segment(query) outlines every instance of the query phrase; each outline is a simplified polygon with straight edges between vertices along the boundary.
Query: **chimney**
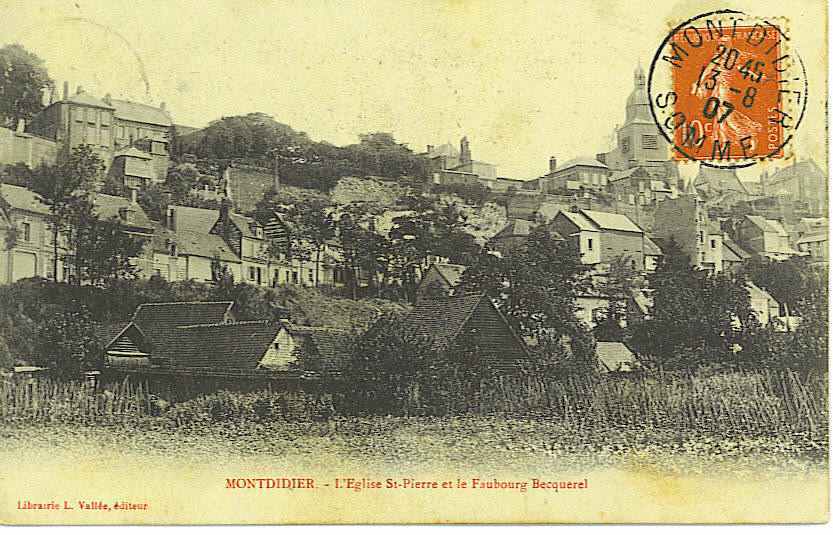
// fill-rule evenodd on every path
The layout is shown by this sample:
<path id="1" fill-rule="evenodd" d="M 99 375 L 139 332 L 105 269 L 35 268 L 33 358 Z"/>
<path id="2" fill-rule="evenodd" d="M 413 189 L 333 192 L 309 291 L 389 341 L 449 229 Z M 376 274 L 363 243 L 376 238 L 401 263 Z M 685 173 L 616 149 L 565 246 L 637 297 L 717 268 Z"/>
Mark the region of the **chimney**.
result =
<path id="1" fill-rule="evenodd" d="M 112 105 L 112 98 L 110 93 L 107 93 L 102 100 L 107 104 L 110 105 Z"/>
<path id="2" fill-rule="evenodd" d="M 549 160 L 549 169 L 550 173 L 554 172 L 557 168 L 557 159 L 555 156 L 551 156 Z"/>
<path id="3" fill-rule="evenodd" d="M 228 241 L 232 225 L 230 220 L 230 216 L 232 211 L 232 205 L 231 201 L 228 197 L 224 197 L 221 199 L 220 206 L 219 215 L 222 232 L 222 236 Z"/>
<path id="4" fill-rule="evenodd" d="M 79 85 L 77 87 L 76 94 L 80 94 L 84 92 L 84 90 L 83 86 Z"/>
<path id="5" fill-rule="evenodd" d="M 232 198 L 231 181 L 231 165 L 230 163 L 223 172 L 222 178 L 224 185 L 224 195 L 230 202 Z"/>
<path id="6" fill-rule="evenodd" d="M 427 144 L 427 148 L 426 152 L 431 153 L 433 151 L 434 147 L 434 146 L 429 144 L 428 146 Z"/>
<path id="7" fill-rule="evenodd" d="M 467 164 L 472 162 L 472 158 L 468 139 L 465 135 L 460 142 L 460 162 L 463 164 Z"/>
<path id="8" fill-rule="evenodd" d="M 170 230 L 176 232 L 176 225 L 175 210 L 173 206 L 167 206 L 165 226 Z"/>
<path id="9" fill-rule="evenodd" d="M 69 97 L 69 82 L 64 80 L 63 85 L 63 95 L 62 99 L 66 101 Z"/>
<path id="10" fill-rule="evenodd" d="M 160 101 L 159 107 L 161 110 L 166 111 L 166 104 L 163 100 L 161 103 Z"/>

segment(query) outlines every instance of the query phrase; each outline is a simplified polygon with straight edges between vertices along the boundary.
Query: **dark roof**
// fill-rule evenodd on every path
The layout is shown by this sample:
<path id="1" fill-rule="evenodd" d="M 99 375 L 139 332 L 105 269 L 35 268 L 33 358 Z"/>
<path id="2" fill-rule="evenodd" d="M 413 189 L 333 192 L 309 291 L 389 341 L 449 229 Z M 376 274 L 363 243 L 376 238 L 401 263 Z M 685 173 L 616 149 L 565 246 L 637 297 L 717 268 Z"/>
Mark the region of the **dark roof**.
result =
<path id="1" fill-rule="evenodd" d="M 346 370 L 352 358 L 352 336 L 350 332 L 331 328 L 302 326 L 284 322 L 284 326 L 293 337 L 305 340 L 304 351 L 301 359 L 303 367 L 312 371 L 337 372 Z"/>
<path id="2" fill-rule="evenodd" d="M 158 223 L 154 223 L 154 233 L 150 241 L 153 252 L 169 254 L 171 242 L 176 244 L 178 256 L 197 256 L 205 258 L 216 258 L 229 262 L 240 262 L 239 258 L 222 237 L 218 235 L 179 229 L 173 231 Z"/>
<path id="3" fill-rule="evenodd" d="M 517 237 L 528 237 L 531 229 L 536 225 L 532 221 L 516 218 L 510 220 L 505 227 L 498 232 L 492 239 L 501 239 Z"/>
<path id="4" fill-rule="evenodd" d="M 407 329 L 419 336 L 431 337 L 432 349 L 440 351 L 449 348 L 456 337 L 482 300 L 487 297 L 483 294 L 464 294 L 458 297 L 441 298 L 441 297 L 420 301 L 403 321 Z"/>
<path id="5" fill-rule="evenodd" d="M 145 335 L 152 346 L 155 356 L 170 359 L 179 336 L 176 332 L 177 327 L 189 325 L 210 324 L 222 323 L 230 319 L 230 313 L 234 302 L 192 302 L 148 303 L 140 304 L 135 311 L 132 321 Z"/>
<path id="6" fill-rule="evenodd" d="M 176 328 L 173 339 L 172 350 L 168 352 L 170 356 L 170 365 L 195 368 L 230 369 L 256 369 L 270 346 L 276 338 L 282 327 L 280 323 L 266 320 L 231 323 L 222 323 L 180 326 Z"/>
<path id="7" fill-rule="evenodd" d="M 232 222 L 242 233 L 244 237 L 255 238 L 257 237 L 252 228 L 256 223 L 254 219 L 234 213 L 229 215 Z"/>
<path id="8" fill-rule="evenodd" d="M 103 219 L 118 218 L 120 209 L 129 207 L 133 212 L 133 220 L 129 226 L 152 230 L 154 226 L 140 205 L 134 203 L 129 199 L 123 197 L 97 193 L 93 199 L 93 203 L 96 214 Z"/>
<path id="9" fill-rule="evenodd" d="M 110 322 L 97 325 L 95 330 L 100 342 L 106 346 L 116 338 L 130 323 L 129 321 L 124 321 L 122 322 Z"/>
<path id="10" fill-rule="evenodd" d="M 744 260 L 749 259 L 751 255 L 730 238 L 724 236 L 723 243 L 724 247 L 732 251 L 740 260 Z"/>
<path id="11" fill-rule="evenodd" d="M 644 254 L 652 256 L 660 256 L 663 254 L 661 248 L 653 241 L 651 237 L 644 235 Z"/>
<path id="12" fill-rule="evenodd" d="M 172 123 L 170 115 L 163 109 L 154 106 L 123 100 L 111 99 L 112 106 L 115 110 L 114 114 L 117 118 L 130 121 L 169 127 Z"/>

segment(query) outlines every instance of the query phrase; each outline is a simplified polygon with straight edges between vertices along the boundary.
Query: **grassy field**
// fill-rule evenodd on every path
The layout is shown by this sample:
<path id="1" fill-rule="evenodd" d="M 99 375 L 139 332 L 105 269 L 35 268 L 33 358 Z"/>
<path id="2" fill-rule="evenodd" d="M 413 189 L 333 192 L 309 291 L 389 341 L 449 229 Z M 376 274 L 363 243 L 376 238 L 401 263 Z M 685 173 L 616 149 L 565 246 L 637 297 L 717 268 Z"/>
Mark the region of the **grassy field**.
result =
<path id="1" fill-rule="evenodd" d="M 793 473 L 826 468 L 828 444 L 826 376 L 801 377 L 792 373 L 745 373 L 550 383 L 535 379 L 529 384 L 501 382 L 492 395 L 481 400 L 479 414 L 439 417 L 337 417 L 317 422 L 313 411 L 278 414 L 275 393 L 222 393 L 167 407 L 159 415 L 143 390 L 126 384 L 110 386 L 106 394 L 93 394 L 81 385 L 47 382 L 25 387 L 10 383 L 0 383 L 0 446 L 30 456 L 55 450 L 80 457 L 132 454 L 195 462 L 282 459 L 296 466 L 347 465 L 383 468 L 390 466 L 423 471 L 452 466 L 513 470 L 624 467 L 687 474 L 726 470 L 734 474 Z"/>

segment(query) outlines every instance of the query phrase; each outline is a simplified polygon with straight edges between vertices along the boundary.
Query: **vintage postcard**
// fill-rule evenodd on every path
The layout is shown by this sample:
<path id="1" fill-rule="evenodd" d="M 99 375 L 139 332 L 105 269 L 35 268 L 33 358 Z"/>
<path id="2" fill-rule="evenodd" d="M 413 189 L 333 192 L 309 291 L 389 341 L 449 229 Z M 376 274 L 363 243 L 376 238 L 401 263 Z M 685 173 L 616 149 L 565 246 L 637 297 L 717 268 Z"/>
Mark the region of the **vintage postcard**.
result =
<path id="1" fill-rule="evenodd" d="M 181 0 L 0 0 L 0 449 L 0 524 L 825 523 L 829 517 L 828 303 L 828 10 L 825 1 L 662 0 Z"/>

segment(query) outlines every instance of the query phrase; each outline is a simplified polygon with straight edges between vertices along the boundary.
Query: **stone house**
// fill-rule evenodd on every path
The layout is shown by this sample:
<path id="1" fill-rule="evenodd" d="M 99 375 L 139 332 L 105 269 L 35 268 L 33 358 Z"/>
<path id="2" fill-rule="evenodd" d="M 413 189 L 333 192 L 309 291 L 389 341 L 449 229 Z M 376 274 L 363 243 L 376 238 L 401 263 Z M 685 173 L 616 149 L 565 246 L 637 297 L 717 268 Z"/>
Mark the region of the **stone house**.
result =
<path id="1" fill-rule="evenodd" d="M 646 239 L 645 232 L 625 215 L 613 213 L 588 210 L 581 210 L 577 212 L 560 211 L 548 226 L 563 237 L 576 241 L 583 263 L 599 267 L 602 271 L 617 257 L 623 256 L 630 260 L 633 269 L 643 271 L 646 267 L 646 251 L 652 253 L 647 256 L 656 256 L 655 245 L 645 245 L 651 238 Z"/>

